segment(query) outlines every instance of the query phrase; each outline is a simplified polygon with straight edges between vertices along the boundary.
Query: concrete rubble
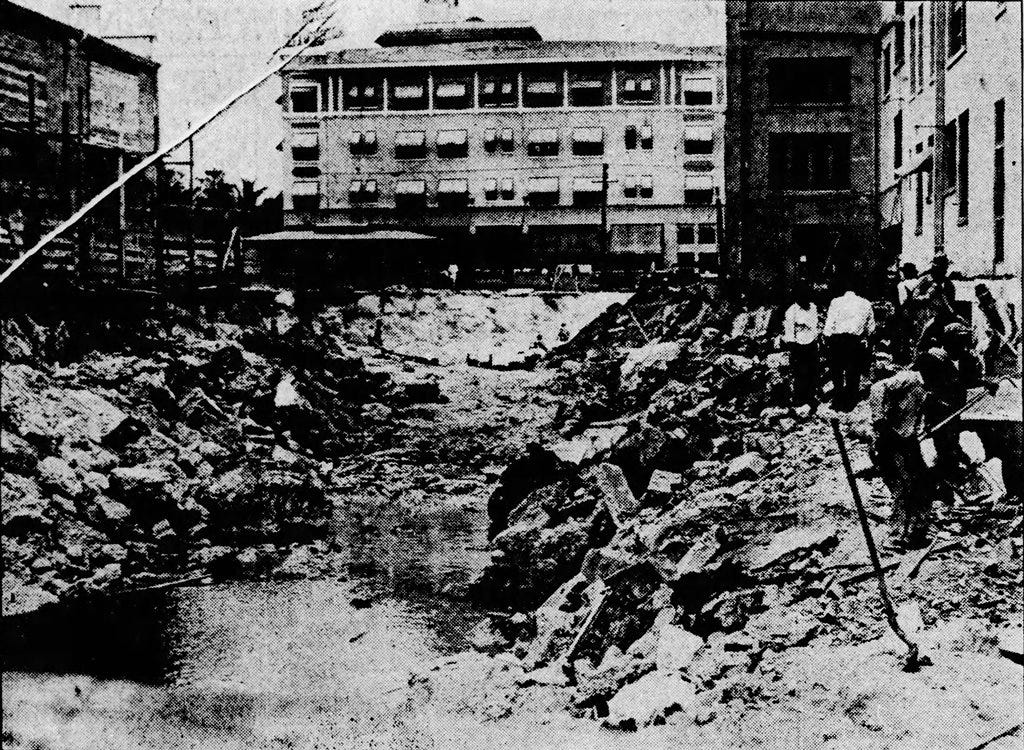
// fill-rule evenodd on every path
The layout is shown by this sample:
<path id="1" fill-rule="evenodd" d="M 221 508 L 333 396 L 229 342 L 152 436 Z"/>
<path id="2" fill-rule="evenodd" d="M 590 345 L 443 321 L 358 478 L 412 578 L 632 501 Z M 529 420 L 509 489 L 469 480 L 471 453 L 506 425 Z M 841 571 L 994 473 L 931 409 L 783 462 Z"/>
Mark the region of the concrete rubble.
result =
<path id="1" fill-rule="evenodd" d="M 183 310 L 169 310 L 160 324 L 100 323 L 101 329 L 121 325 L 118 351 L 95 350 L 67 365 L 53 365 L 46 345 L 47 330 L 28 319 L 5 321 L 0 437 L 3 465 L 3 613 L 10 616 L 80 595 L 148 586 L 206 572 L 248 572 L 276 563 L 290 544 L 310 541 L 324 532 L 331 510 L 326 487 L 333 462 L 361 447 L 359 428 L 364 404 L 416 399 L 391 387 L 386 375 L 367 371 L 359 358 L 343 356 L 319 330 L 304 329 L 292 316 L 284 334 L 268 325 L 270 309 L 252 325 L 204 324 Z"/>
<path id="2" fill-rule="evenodd" d="M 563 399 L 545 467 L 511 494 L 501 485 L 502 516 L 492 518 L 491 561 L 475 585 L 475 595 L 491 609 L 504 608 L 532 626 L 485 642 L 489 654 L 502 648 L 523 666 L 522 690 L 556 691 L 565 710 L 622 730 L 669 722 L 705 727 L 724 716 L 776 710 L 791 698 L 779 689 L 779 672 L 801 649 L 829 670 L 828 649 L 840 647 L 884 649 L 886 626 L 873 586 L 865 583 L 866 553 L 827 421 L 787 408 L 786 359 L 773 350 L 766 311 L 731 318 L 719 302 L 655 285 L 607 311 L 547 358 L 556 369 L 552 386 Z M 914 577 L 889 583 L 913 611 L 916 631 L 924 638 L 954 611 L 966 612 L 974 626 L 991 633 L 978 658 L 1019 657 L 1019 642 L 1003 625 L 1021 621 L 1021 530 L 1019 501 L 992 496 L 967 508 L 939 509 L 939 534 L 964 536 L 964 542 L 918 563 Z M 869 484 L 875 516 L 885 519 L 890 498 L 867 459 L 868 413 L 863 403 L 845 422 L 860 480 Z M 982 738 L 991 723 L 984 717 L 967 720 Z M 890 645 L 888 669 L 898 669 L 899 647 Z M 885 554 L 884 564 L 895 567 L 906 558 Z M 875 529 L 884 549 L 885 525 Z"/>

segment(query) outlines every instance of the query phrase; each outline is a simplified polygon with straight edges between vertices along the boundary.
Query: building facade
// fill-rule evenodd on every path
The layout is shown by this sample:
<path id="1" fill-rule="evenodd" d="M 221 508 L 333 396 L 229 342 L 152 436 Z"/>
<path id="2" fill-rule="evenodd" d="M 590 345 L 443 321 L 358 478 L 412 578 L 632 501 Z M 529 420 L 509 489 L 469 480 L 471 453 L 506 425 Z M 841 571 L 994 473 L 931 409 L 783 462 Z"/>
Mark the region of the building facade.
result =
<path id="1" fill-rule="evenodd" d="M 726 240 L 731 262 L 755 296 L 789 292 L 796 279 L 806 275 L 821 289 L 838 274 L 849 274 L 868 292 L 879 287 L 884 274 L 877 241 L 875 111 L 878 103 L 873 47 L 879 23 L 880 4 L 867 0 L 843 2 L 726 0 L 726 64 L 729 99 L 725 117 Z"/>
<path id="2" fill-rule="evenodd" d="M 156 149 L 159 136 L 157 108 L 157 63 L 57 20 L 5 0 L 0 0 L 0 255 L 7 261 L 112 181 L 122 171 Z M 133 210 L 122 198 L 101 207 L 90 224 L 93 236 L 79 238 L 86 247 L 95 239 L 125 233 L 125 214 Z M 74 238 L 66 238 L 49 249 L 45 262 L 74 267 L 79 248 Z"/>
<path id="3" fill-rule="evenodd" d="M 1021 295 L 1021 4 L 1016 2 L 892 2 L 883 3 L 883 25 L 878 40 L 879 116 L 880 145 L 878 166 L 882 236 L 891 253 L 925 271 L 936 253 L 947 254 L 959 298 L 966 311 L 974 296 L 974 284 L 983 282 L 1014 308 L 1019 322 Z"/>
<path id="4" fill-rule="evenodd" d="M 488 25 L 471 21 L 392 30 L 377 40 L 380 47 L 305 54 L 284 75 L 285 223 L 290 226 L 396 228 L 444 238 L 448 254 L 475 266 L 523 267 L 558 262 L 594 263 L 615 267 L 686 264 L 711 273 L 717 269 L 723 159 L 722 116 L 725 99 L 721 49 L 630 43 L 543 41 L 529 24 Z"/>

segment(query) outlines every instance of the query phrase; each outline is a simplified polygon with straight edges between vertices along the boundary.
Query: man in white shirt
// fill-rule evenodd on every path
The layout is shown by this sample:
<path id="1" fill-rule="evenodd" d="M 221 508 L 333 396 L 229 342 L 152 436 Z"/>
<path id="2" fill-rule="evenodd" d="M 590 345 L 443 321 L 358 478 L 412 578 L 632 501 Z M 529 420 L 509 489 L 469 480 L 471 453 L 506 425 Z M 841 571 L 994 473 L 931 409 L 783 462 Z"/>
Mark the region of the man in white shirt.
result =
<path id="1" fill-rule="evenodd" d="M 869 351 L 868 342 L 875 329 L 874 313 L 871 303 L 854 292 L 852 280 L 842 282 L 846 291 L 830 303 L 823 332 L 827 345 L 830 371 L 833 384 L 832 405 L 836 410 L 849 411 L 859 402 L 861 377 L 867 374 Z"/>
<path id="2" fill-rule="evenodd" d="M 790 355 L 792 406 L 809 405 L 813 411 L 817 405 L 819 362 L 818 342 L 820 327 L 817 307 L 811 300 L 809 287 L 801 283 L 796 293 L 796 301 L 786 311 L 783 322 L 783 333 L 782 340 Z"/>

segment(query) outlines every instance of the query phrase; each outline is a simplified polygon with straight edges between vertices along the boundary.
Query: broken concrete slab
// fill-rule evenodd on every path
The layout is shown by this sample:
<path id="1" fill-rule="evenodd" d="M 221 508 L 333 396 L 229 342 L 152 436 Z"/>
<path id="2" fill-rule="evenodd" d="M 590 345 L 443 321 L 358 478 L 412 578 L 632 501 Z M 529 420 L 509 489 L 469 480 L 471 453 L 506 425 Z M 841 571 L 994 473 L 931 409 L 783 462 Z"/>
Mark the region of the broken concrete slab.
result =
<path id="1" fill-rule="evenodd" d="M 677 674 L 689 666 L 697 652 L 704 644 L 704 640 L 680 626 L 669 624 L 662 626 L 659 635 L 656 656 L 656 665 L 659 672 Z"/>
<path id="2" fill-rule="evenodd" d="M 749 547 L 741 553 L 740 557 L 749 571 L 756 572 L 783 565 L 801 555 L 817 551 L 826 552 L 834 548 L 839 539 L 839 531 L 834 525 L 824 523 L 812 526 L 803 526 L 787 529 L 774 535 L 768 543 Z"/>
<path id="3" fill-rule="evenodd" d="M 591 483 L 598 491 L 599 502 L 607 509 L 613 521 L 618 528 L 627 524 L 639 512 L 640 506 L 629 487 L 622 469 L 614 464 L 602 463 L 585 472 L 581 479 L 586 483 Z"/>
<path id="4" fill-rule="evenodd" d="M 663 721 L 666 716 L 677 711 L 687 711 L 693 708 L 696 697 L 695 686 L 680 676 L 658 672 L 652 672 L 625 686 L 608 701 L 609 714 L 605 721 L 606 726 L 631 731 Z"/>
<path id="5" fill-rule="evenodd" d="M 670 500 L 675 490 L 682 482 L 682 474 L 658 469 L 653 472 L 643 497 L 642 504 L 646 506 L 662 505 Z"/>
<path id="6" fill-rule="evenodd" d="M 52 456 L 41 459 L 37 467 L 37 472 L 41 486 L 73 499 L 82 494 L 84 487 L 81 478 L 75 470 L 65 460 Z"/>
<path id="7" fill-rule="evenodd" d="M 749 452 L 735 458 L 729 462 L 726 472 L 726 478 L 732 480 L 748 479 L 753 480 L 760 476 L 767 469 L 768 463 L 759 453 L 753 452 Z"/>

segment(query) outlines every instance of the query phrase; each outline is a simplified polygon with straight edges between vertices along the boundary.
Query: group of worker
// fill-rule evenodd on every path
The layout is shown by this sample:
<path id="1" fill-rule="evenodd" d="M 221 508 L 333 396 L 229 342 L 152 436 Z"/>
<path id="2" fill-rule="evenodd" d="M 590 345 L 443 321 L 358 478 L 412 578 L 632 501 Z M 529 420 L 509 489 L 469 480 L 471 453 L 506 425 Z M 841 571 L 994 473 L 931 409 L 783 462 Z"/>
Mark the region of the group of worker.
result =
<path id="1" fill-rule="evenodd" d="M 1017 318 L 997 302 L 985 284 L 977 284 L 975 292 L 985 324 L 977 354 L 972 347 L 972 332 L 957 313 L 947 257 L 938 255 L 925 275 L 919 275 L 914 267 L 905 263 L 897 290 L 895 315 L 890 332 L 896 361 L 905 368 L 871 386 L 870 401 L 873 432 L 872 458 L 893 498 L 890 545 L 898 550 L 926 545 L 933 499 L 952 504 L 961 475 L 960 416 L 967 404 L 970 389 L 982 386 L 994 393 L 997 364 L 1006 353 L 1016 357 Z M 817 409 L 822 354 L 827 362 L 832 383 L 831 406 L 837 412 L 851 411 L 861 400 L 861 380 L 869 376 L 876 323 L 872 304 L 855 291 L 855 278 L 851 275 L 838 279 L 837 294 L 830 303 L 822 326 L 807 283 L 798 287 L 793 304 L 785 311 L 782 339 L 790 354 L 793 406 Z"/>

